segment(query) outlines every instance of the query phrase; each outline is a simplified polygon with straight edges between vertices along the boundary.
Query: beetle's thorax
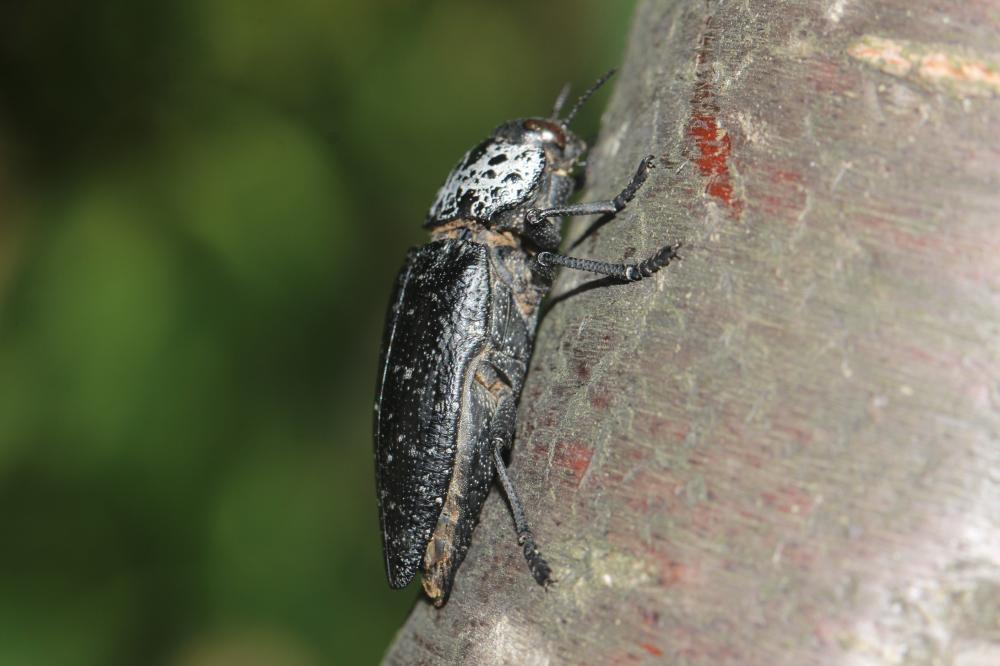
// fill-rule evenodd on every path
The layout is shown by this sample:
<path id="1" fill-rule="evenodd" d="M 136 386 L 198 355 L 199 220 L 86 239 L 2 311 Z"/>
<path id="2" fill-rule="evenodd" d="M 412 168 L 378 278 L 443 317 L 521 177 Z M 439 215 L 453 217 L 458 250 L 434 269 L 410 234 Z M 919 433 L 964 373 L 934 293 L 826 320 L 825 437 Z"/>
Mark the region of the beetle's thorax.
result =
<path id="1" fill-rule="evenodd" d="M 435 226 L 432 232 L 432 240 L 451 239 L 463 239 L 481 243 L 490 247 L 515 247 L 533 256 L 539 249 L 553 248 L 537 248 L 525 219 L 526 212 L 531 209 L 541 210 L 565 205 L 573 195 L 575 184 L 570 168 L 547 170 L 539 179 L 530 197 L 520 205 L 498 212 L 488 220 L 482 220 L 475 217 L 459 217 Z"/>
<path id="2" fill-rule="evenodd" d="M 551 250 L 558 246 L 561 239 L 559 218 L 551 219 L 533 227 L 526 222 L 527 211 L 534 209 L 541 210 L 565 205 L 573 194 L 575 186 L 572 170 L 586 149 L 585 143 L 556 121 L 549 119 L 529 118 L 507 122 L 497 128 L 490 137 L 468 152 L 453 170 L 440 190 L 429 212 L 425 225 L 431 229 L 433 240 L 464 240 L 488 246 L 494 274 L 515 293 L 516 305 L 532 330 L 540 303 L 551 286 L 552 272 L 538 271 L 534 256 L 541 250 Z"/>
<path id="3" fill-rule="evenodd" d="M 549 206 L 567 198 L 572 191 L 571 171 L 586 149 L 585 143 L 556 121 L 542 118 L 528 118 L 508 122 L 498 126 L 490 136 L 465 154 L 440 188 L 428 213 L 424 226 L 433 230 L 453 226 L 457 220 L 471 230 L 478 224 L 493 229 L 507 229 L 516 232 L 523 228 L 524 213 L 528 208 Z"/>

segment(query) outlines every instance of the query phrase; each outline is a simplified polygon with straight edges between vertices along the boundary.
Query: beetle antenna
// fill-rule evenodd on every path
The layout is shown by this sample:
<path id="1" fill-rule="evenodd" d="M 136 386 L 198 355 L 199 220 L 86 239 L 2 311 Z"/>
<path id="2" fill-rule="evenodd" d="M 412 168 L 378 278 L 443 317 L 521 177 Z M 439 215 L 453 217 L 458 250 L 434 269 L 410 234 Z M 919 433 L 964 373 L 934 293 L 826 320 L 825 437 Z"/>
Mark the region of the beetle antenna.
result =
<path id="1" fill-rule="evenodd" d="M 561 122 L 563 128 L 567 127 L 584 103 L 608 80 L 613 76 L 616 71 L 614 67 L 602 76 L 588 89 L 580 96 L 565 118 Z"/>
<path id="2" fill-rule="evenodd" d="M 567 98 L 571 88 L 571 85 L 568 81 L 562 88 L 555 101 L 551 117 L 552 120 L 557 120 L 560 112 Z"/>

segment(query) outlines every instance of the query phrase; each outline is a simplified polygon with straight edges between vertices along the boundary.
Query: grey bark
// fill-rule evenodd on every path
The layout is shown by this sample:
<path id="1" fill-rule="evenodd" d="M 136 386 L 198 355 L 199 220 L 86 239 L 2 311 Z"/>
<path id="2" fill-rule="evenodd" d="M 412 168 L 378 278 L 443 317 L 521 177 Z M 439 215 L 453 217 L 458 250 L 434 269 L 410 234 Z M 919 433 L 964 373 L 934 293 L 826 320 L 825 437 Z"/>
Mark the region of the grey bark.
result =
<path id="1" fill-rule="evenodd" d="M 583 291 L 556 303 L 542 325 L 521 406 L 511 472 L 521 489 L 535 533 L 560 582 L 546 594 L 526 572 L 501 495 L 491 494 L 449 604 L 440 610 L 420 601 L 387 654 L 387 663 L 560 664 L 1000 664 L 1000 141 L 999 2 L 702 2 L 647 0 L 639 6 L 627 55 L 590 162 L 588 201 L 616 193 L 643 154 L 655 153 L 660 165 L 631 207 L 580 244 L 575 254 L 598 259 L 641 258 L 669 241 L 684 241 L 684 259 L 646 282 Z M 555 293 L 568 293 L 593 278 L 563 271 Z"/>

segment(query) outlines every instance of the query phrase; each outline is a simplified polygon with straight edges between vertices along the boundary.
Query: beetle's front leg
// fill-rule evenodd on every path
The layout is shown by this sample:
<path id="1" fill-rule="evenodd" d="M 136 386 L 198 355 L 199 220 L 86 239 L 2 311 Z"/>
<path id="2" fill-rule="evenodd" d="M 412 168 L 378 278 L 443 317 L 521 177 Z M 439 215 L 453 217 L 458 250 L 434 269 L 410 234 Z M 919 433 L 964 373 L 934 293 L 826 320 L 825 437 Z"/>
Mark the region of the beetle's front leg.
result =
<path id="1" fill-rule="evenodd" d="M 535 580 L 545 588 L 551 583 L 551 569 L 536 547 L 533 534 L 526 520 L 523 505 L 506 469 L 502 456 L 503 449 L 509 446 L 512 438 L 516 413 L 516 403 L 514 393 L 508 389 L 501 394 L 490 430 L 490 439 L 494 464 L 500 481 L 508 500 L 518 535 L 518 542 L 522 547 L 524 556 Z"/>
<path id="2" fill-rule="evenodd" d="M 622 210 L 634 197 L 646 180 L 649 170 L 655 167 L 654 156 L 650 155 L 641 160 L 637 169 L 630 182 L 617 196 L 610 200 L 575 204 L 544 209 L 529 208 L 525 214 L 525 221 L 529 227 L 540 224 L 548 218 L 558 216 L 574 216 L 604 214 L 614 215 Z"/>

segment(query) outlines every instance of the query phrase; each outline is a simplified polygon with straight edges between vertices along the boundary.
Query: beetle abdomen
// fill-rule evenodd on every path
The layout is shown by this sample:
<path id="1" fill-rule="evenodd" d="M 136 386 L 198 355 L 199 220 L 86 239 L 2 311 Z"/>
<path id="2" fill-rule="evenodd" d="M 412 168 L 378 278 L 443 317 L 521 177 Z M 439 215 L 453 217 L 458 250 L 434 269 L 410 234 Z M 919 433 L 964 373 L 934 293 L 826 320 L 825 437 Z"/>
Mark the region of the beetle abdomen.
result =
<path id="1" fill-rule="evenodd" d="M 399 276 L 388 316 L 375 409 L 375 437 L 377 486 L 388 580 L 393 587 L 403 587 L 411 580 L 419 565 L 444 502 L 453 471 L 461 408 L 471 364 L 484 349 L 489 332 L 490 272 L 487 247 L 470 241 L 441 240 L 411 251 Z"/>

